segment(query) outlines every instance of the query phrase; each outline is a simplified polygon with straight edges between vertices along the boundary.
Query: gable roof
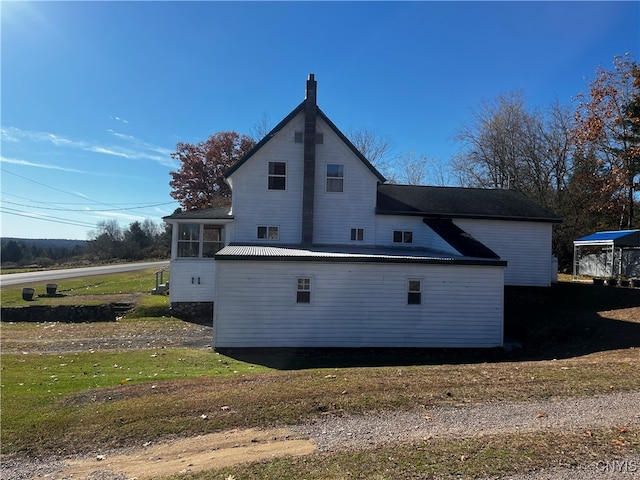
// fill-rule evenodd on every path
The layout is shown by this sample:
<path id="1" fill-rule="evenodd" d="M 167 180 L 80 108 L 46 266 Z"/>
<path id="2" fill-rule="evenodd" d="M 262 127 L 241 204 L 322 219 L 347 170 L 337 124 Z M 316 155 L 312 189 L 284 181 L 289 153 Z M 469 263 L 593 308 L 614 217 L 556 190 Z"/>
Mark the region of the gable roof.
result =
<path id="1" fill-rule="evenodd" d="M 305 100 L 303 101 L 279 123 L 247 153 L 235 164 L 224 173 L 224 178 L 227 178 L 240 168 L 244 164 L 282 129 L 300 113 L 304 111 Z M 386 181 L 385 177 L 380 173 L 338 128 L 326 115 L 318 106 L 317 109 L 317 114 L 329 127 L 379 180 L 382 183 Z"/>
<path id="2" fill-rule="evenodd" d="M 384 184 L 378 186 L 376 214 L 421 216 L 435 218 L 459 218 L 534 221 L 557 223 L 561 223 L 561 218 L 549 210 L 539 205 L 518 191 L 501 189 L 483 189 Z"/>

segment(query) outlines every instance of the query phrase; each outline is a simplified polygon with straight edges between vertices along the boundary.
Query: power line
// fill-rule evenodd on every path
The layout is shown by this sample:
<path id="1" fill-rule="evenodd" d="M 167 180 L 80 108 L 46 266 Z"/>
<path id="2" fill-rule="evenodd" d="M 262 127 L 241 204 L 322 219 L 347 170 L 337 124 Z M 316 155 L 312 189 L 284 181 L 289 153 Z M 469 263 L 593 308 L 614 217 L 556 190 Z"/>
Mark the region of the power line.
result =
<path id="1" fill-rule="evenodd" d="M 94 228 L 96 225 L 87 222 L 75 221 L 57 217 L 42 215 L 30 215 L 20 211 L 13 209 L 9 209 L 6 207 L 0 207 L 0 213 L 23 217 L 35 220 L 47 221 L 60 224 L 64 224 L 83 227 L 90 228 Z"/>
<path id="2" fill-rule="evenodd" d="M 95 200 L 89 198 L 82 195 L 66 191 L 46 184 L 12 172 L 5 169 L 3 169 L 3 173 L 8 173 L 12 175 L 34 183 L 68 195 L 84 199 L 92 202 L 98 204 L 113 207 L 113 205 Z"/>
<path id="3" fill-rule="evenodd" d="M 62 202 L 42 201 L 34 200 L 30 198 L 6 192 L 2 192 L 2 194 L 13 197 L 22 199 L 34 203 L 42 204 L 69 205 L 86 205 L 86 202 Z M 140 206 L 136 208 L 142 208 L 150 206 L 155 206 L 166 205 L 174 203 L 179 203 L 175 200 L 168 202 L 134 202 L 112 203 L 113 206 L 126 205 L 134 206 L 135 205 Z M 149 205 L 151 203 L 154 205 Z"/>
<path id="4" fill-rule="evenodd" d="M 103 212 L 118 211 L 135 210 L 170 204 L 175 202 L 164 202 L 162 203 L 151 204 L 134 207 L 125 207 L 106 209 L 73 209 L 54 207 L 34 207 L 42 210 L 50 210 L 72 212 L 92 213 Z M 4 200 L 3 203 L 19 206 L 26 207 L 33 207 L 32 205 L 23 204 L 15 202 Z M 46 203 L 44 202 L 35 202 L 38 203 Z"/>

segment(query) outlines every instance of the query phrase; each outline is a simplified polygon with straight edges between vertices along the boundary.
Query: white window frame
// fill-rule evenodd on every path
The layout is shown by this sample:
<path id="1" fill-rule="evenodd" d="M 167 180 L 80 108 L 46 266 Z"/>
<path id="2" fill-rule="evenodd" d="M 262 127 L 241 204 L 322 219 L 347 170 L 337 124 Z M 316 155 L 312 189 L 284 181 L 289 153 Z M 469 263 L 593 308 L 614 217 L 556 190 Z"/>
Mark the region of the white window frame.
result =
<path id="1" fill-rule="evenodd" d="M 286 191 L 287 187 L 287 173 L 288 167 L 287 162 L 281 161 L 269 161 L 267 164 L 267 190 L 276 192 L 279 191 Z M 275 173 L 271 173 L 271 166 L 276 164 L 280 164 L 284 165 L 284 174 Z M 284 183 L 284 188 L 271 188 L 271 182 L 272 178 L 274 180 L 279 179 L 283 179 Z"/>
<path id="2" fill-rule="evenodd" d="M 295 303 L 305 305 L 311 304 L 312 300 L 312 277 L 308 276 L 300 276 L 296 277 L 295 292 Z M 301 294 L 305 294 L 301 301 Z M 304 297 L 308 297 L 305 302 Z"/>
<path id="3" fill-rule="evenodd" d="M 355 242 L 359 242 L 364 241 L 364 228 L 361 228 L 357 227 L 355 228 L 351 228 L 351 233 L 350 235 L 351 241 Z"/>
<path id="4" fill-rule="evenodd" d="M 195 223 L 178 223 L 177 245 L 176 258 L 213 258 L 216 252 L 224 247 L 224 243 L 225 229 L 223 225 L 200 223 Z M 205 227 L 211 227 L 220 230 L 219 240 L 217 242 L 205 241 Z M 197 250 L 197 254 L 193 255 L 181 255 L 181 245 L 189 244 L 191 251 Z M 205 255 L 205 244 L 217 244 L 214 248 L 214 253 Z M 182 239 L 180 234 L 185 233 L 184 227 L 190 227 L 191 234 L 188 238 Z"/>
<path id="5" fill-rule="evenodd" d="M 279 241 L 279 226 L 269 225 L 258 225 L 256 229 L 256 239 L 264 241 Z M 262 237 L 260 235 L 260 229 L 265 228 L 266 236 Z M 275 237 L 272 237 L 273 232 L 275 232 Z"/>
<path id="6" fill-rule="evenodd" d="M 413 244 L 413 231 L 409 230 L 394 230 L 392 236 L 392 242 L 395 244 Z M 396 241 L 395 237 L 398 232 L 401 236 L 401 241 Z M 407 235 L 411 236 L 409 241 L 407 241 Z"/>
<path id="7" fill-rule="evenodd" d="M 406 283 L 406 291 L 407 293 L 406 302 L 408 306 L 419 306 L 423 304 L 423 300 L 424 282 L 422 278 L 417 278 L 413 277 L 411 278 L 407 278 Z M 417 291 L 415 288 L 415 284 L 417 281 L 418 287 Z M 411 300 L 417 298 L 418 302 Z"/>
<path id="8" fill-rule="evenodd" d="M 328 193 L 344 193 L 345 175 L 345 165 L 336 163 L 327 163 L 325 167 L 325 191 Z M 329 166 L 336 167 L 340 167 L 340 176 L 329 176 Z M 334 182 L 339 182 L 340 188 L 339 190 L 334 190 L 329 188 L 330 183 Z"/>

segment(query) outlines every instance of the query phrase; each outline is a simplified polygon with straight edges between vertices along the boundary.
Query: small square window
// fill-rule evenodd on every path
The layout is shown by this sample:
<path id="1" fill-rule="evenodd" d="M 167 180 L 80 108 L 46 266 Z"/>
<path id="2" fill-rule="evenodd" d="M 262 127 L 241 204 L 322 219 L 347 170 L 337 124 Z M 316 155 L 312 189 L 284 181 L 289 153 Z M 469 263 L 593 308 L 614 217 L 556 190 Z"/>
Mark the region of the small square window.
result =
<path id="1" fill-rule="evenodd" d="M 363 241 L 364 235 L 364 229 L 362 228 L 352 228 L 351 231 L 351 241 Z"/>
<path id="2" fill-rule="evenodd" d="M 312 279 L 308 278 L 298 278 L 297 282 L 296 303 L 310 303 L 311 287 L 310 283 Z"/>
<path id="3" fill-rule="evenodd" d="M 422 289 L 422 281 L 413 279 L 408 281 L 408 296 L 407 303 L 410 305 L 421 305 Z"/>
<path id="4" fill-rule="evenodd" d="M 412 231 L 394 231 L 393 234 L 393 243 L 404 243 L 409 244 L 413 243 L 413 235 Z"/>

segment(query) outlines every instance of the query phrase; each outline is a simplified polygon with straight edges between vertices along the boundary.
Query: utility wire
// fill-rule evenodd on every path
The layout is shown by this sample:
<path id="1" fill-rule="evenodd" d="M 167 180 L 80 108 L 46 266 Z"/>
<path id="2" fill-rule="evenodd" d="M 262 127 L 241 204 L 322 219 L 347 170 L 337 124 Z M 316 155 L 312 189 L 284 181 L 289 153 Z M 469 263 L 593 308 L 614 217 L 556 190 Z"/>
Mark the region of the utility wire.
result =
<path id="1" fill-rule="evenodd" d="M 56 223 L 61 224 L 66 224 L 70 225 L 90 228 L 94 228 L 96 226 L 87 222 L 75 221 L 57 217 L 48 216 L 32 215 L 26 214 L 23 212 L 13 210 L 15 211 L 10 211 L 5 207 L 0 207 L 0 212 L 3 213 L 16 216 L 24 217 L 35 220 L 47 221 Z"/>
<path id="2" fill-rule="evenodd" d="M 3 203 L 8 204 L 25 207 L 37 208 L 43 210 L 50 210 L 72 212 L 92 213 L 99 212 L 122 211 L 131 210 L 135 210 L 170 204 L 175 202 L 166 202 L 146 205 L 134 207 L 123 207 L 107 209 L 73 209 L 53 207 L 41 207 L 43 206 L 34 207 L 31 205 L 8 201 L 4 200 Z"/>
<path id="3" fill-rule="evenodd" d="M 2 169 L 3 173 L 9 173 L 9 174 L 48 188 L 57 191 L 86 200 L 90 201 L 94 203 L 110 207 L 113 207 L 113 205 L 106 203 L 94 200 L 84 196 L 57 188 L 29 178 L 12 172 L 5 169 Z"/>
<path id="4" fill-rule="evenodd" d="M 62 202 L 42 201 L 34 200 L 30 198 L 6 192 L 1 193 L 8 196 L 25 200 L 34 203 L 42 204 L 69 205 L 86 205 L 86 202 Z M 173 201 L 161 203 L 162 202 L 151 202 L 154 204 L 151 205 L 147 202 L 133 202 L 113 203 L 112 206 L 127 205 L 140 205 L 136 208 L 142 208 L 150 206 L 158 206 L 171 204 L 178 203 L 175 199 Z"/>

